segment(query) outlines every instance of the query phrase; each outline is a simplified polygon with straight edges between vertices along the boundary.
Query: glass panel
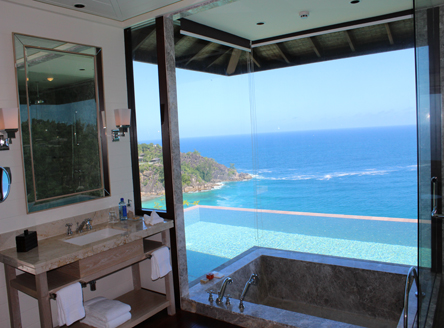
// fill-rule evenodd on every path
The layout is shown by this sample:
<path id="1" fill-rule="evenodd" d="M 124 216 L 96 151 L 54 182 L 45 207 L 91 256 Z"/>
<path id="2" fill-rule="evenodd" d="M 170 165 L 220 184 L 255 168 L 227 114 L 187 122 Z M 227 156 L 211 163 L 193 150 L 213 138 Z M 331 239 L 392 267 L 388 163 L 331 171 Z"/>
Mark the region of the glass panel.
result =
<path id="1" fill-rule="evenodd" d="M 249 81 L 250 53 L 218 44 L 186 36 L 176 49 L 176 64 L 179 117 L 183 195 L 185 215 L 185 233 L 187 249 L 188 280 L 196 284 L 201 277 L 254 246 L 256 234 L 255 195 L 255 182 L 251 179 L 253 172 L 253 147 L 252 143 Z M 235 211 L 241 207 L 244 211 Z"/>
<path id="2" fill-rule="evenodd" d="M 440 42 L 439 37 L 435 37 L 439 30 L 439 7 L 432 7 L 430 1 L 415 0 L 416 61 L 417 89 L 418 153 L 419 212 L 418 237 L 418 261 L 419 279 L 424 297 L 418 298 L 418 306 L 421 310 L 418 316 L 418 327 L 424 327 L 427 321 L 433 322 L 433 313 L 428 313 L 434 306 L 430 307 L 430 303 L 433 298 L 433 291 L 439 289 L 434 285 L 439 284 L 439 279 L 436 279 L 436 273 L 442 270 L 439 250 L 442 248 L 442 238 L 436 232 L 441 230 L 441 221 L 432 222 L 431 213 L 433 206 L 433 188 L 436 192 L 437 213 L 442 213 L 441 189 L 442 183 L 442 159 L 441 146 L 442 142 L 441 123 L 441 83 L 434 78 L 440 70 Z M 437 177 L 436 182 L 432 185 L 432 177 Z"/>
<path id="3" fill-rule="evenodd" d="M 417 201 L 415 84 L 414 51 L 409 49 L 328 61 L 314 64 L 289 67 L 254 73 L 258 140 L 259 203 L 261 210 L 260 239 L 258 246 L 359 259 L 414 265 L 417 261 Z M 280 48 L 289 48 L 280 43 Z"/>
<path id="4" fill-rule="evenodd" d="M 159 93 L 158 77 L 156 31 L 155 25 L 150 25 L 143 28 L 132 31 L 133 57 L 133 67 L 137 124 L 138 155 L 139 167 L 140 190 L 142 209 L 147 210 L 156 209 L 154 210 L 166 211 L 163 158 Z"/>

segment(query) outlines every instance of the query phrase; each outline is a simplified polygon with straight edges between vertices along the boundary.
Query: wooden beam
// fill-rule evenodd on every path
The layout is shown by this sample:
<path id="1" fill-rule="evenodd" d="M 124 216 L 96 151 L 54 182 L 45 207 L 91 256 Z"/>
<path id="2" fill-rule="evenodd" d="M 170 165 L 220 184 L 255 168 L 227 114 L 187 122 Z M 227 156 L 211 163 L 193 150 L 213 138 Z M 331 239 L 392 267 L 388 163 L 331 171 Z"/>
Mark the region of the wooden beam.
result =
<path id="1" fill-rule="evenodd" d="M 133 52 L 137 51 L 141 45 L 147 41 L 155 41 L 156 35 L 156 29 L 152 29 L 154 30 L 152 31 L 137 44 L 138 45 L 133 46 Z"/>
<path id="2" fill-rule="evenodd" d="M 394 42 L 393 35 L 392 35 L 390 27 L 388 23 L 386 23 L 384 24 L 386 29 L 389 41 L 391 45 L 394 45 Z"/>
<path id="3" fill-rule="evenodd" d="M 284 53 L 280 46 L 281 45 L 275 44 L 270 45 L 277 51 L 287 64 L 291 63 L 290 62 L 287 57 Z"/>
<path id="4" fill-rule="evenodd" d="M 238 64 L 240 57 L 242 51 L 239 49 L 233 49 L 227 68 L 227 74 L 230 75 L 234 73 Z"/>
<path id="5" fill-rule="evenodd" d="M 175 50 L 176 56 L 177 58 L 181 56 L 194 45 L 194 43 L 198 41 L 198 39 L 188 36 L 184 35 L 175 43 Z"/>
<path id="6" fill-rule="evenodd" d="M 251 58 L 255 65 L 259 67 L 260 69 L 261 66 L 258 61 L 254 58 L 253 53 L 249 54 L 251 55 Z"/>
<path id="7" fill-rule="evenodd" d="M 196 60 L 204 58 L 209 54 L 219 47 L 219 44 L 211 42 L 210 42 L 206 45 L 199 51 L 190 59 L 188 61 L 185 65 L 185 66 L 187 65 L 194 60 Z"/>
<path id="8" fill-rule="evenodd" d="M 310 37 L 306 39 L 311 43 L 313 49 L 317 56 L 318 57 L 320 58 L 321 56 L 321 54 L 317 46 L 316 45 L 314 40 Z"/>
<path id="9" fill-rule="evenodd" d="M 210 65 L 207 66 L 207 68 L 211 67 L 212 65 L 222 57 L 226 55 L 230 50 L 231 52 L 231 48 L 228 48 L 226 51 L 212 62 L 211 61 Z"/>
<path id="10" fill-rule="evenodd" d="M 345 29 L 344 34 L 345 36 L 350 48 L 352 52 L 355 52 L 355 48 L 350 36 L 350 34 Z"/>

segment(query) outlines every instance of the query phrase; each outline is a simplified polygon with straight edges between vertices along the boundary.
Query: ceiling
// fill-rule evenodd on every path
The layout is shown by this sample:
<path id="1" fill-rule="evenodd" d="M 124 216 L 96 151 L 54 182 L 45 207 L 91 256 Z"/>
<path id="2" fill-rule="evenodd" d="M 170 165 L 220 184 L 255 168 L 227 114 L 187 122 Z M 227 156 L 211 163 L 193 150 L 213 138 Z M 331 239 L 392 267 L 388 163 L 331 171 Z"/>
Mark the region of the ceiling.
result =
<path id="1" fill-rule="evenodd" d="M 183 0 L 34 0 L 36 1 L 45 3 L 92 14 L 98 16 L 108 18 L 119 21 L 123 21 L 158 9 L 172 4 L 177 2 L 181 2 Z M 75 5 L 83 5 L 83 8 L 76 8 Z"/>
<path id="2" fill-rule="evenodd" d="M 182 26 L 174 25 L 175 52 L 176 66 L 178 68 L 228 76 L 274 69 L 320 62 L 410 48 L 414 48 L 414 26 L 413 19 L 408 15 L 399 15 L 391 20 L 387 19 L 377 20 L 364 24 L 359 25 L 354 21 L 340 28 L 331 27 L 315 34 L 305 31 L 296 37 L 279 39 L 269 42 L 255 43 L 250 53 L 228 45 L 216 39 L 211 39 L 198 38 L 182 33 Z M 132 37 L 133 57 L 135 61 L 157 64 L 156 39 L 156 25 L 148 25 L 142 28 L 133 30 Z M 254 65 L 250 65 L 250 59 L 253 61 Z"/>
<path id="3" fill-rule="evenodd" d="M 252 41 L 326 26 L 363 19 L 406 10 L 412 9 L 413 0 L 362 0 L 356 4 L 351 4 L 349 0 L 240 0 L 228 5 L 218 7 L 189 16 L 189 20 L 239 36 Z M 308 11 L 310 15 L 306 18 L 298 17 L 301 11 Z M 263 25 L 256 24 L 263 21 Z"/>
<path id="4" fill-rule="evenodd" d="M 186 13 L 187 19 L 251 40 L 256 40 L 340 23 L 368 18 L 390 13 L 412 9 L 414 0 L 361 0 L 356 4 L 351 4 L 351 0 L 218 0 L 205 6 L 203 10 L 194 10 Z M 32 0 L 70 9 L 74 11 L 89 13 L 97 16 L 104 17 L 123 22 L 138 16 L 155 11 L 158 16 L 160 8 L 165 13 L 169 12 L 168 6 L 176 8 L 187 7 L 192 3 L 196 4 L 204 1 L 174 0 Z M 298 13 L 302 11 L 309 11 L 309 16 L 305 19 L 301 19 Z M 84 5 L 84 8 L 75 8 L 76 4 Z M 255 25 L 259 22 L 264 22 L 261 26 Z"/>

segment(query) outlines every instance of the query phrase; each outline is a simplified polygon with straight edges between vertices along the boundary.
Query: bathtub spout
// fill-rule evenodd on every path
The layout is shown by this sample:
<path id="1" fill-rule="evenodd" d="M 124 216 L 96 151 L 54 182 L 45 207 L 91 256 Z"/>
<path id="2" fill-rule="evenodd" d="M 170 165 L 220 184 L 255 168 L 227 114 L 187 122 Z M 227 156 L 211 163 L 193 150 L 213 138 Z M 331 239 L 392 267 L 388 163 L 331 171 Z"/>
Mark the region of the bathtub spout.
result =
<path id="1" fill-rule="evenodd" d="M 258 281 L 258 275 L 256 274 L 252 274 L 246 284 L 240 297 L 240 301 L 239 308 L 242 312 L 244 310 L 243 299 L 244 301 L 245 297 L 250 285 L 257 285 Z"/>
<path id="2" fill-rule="evenodd" d="M 216 302 L 217 304 L 221 304 L 223 299 L 224 294 L 226 289 L 227 284 L 231 284 L 233 281 L 230 277 L 226 277 L 228 278 L 225 278 L 220 289 L 218 293 L 218 298 L 217 296 Z"/>

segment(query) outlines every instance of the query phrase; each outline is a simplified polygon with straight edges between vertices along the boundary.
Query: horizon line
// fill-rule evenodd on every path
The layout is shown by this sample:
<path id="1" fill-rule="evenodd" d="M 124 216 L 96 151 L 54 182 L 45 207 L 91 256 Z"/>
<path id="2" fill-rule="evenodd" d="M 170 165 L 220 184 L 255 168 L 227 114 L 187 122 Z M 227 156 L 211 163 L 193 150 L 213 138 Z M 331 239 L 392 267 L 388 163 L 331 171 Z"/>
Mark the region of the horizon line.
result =
<path id="1" fill-rule="evenodd" d="M 398 125 L 382 126 L 360 127 L 335 128 L 322 129 L 310 130 L 304 130 L 282 131 L 264 132 L 256 133 L 256 135 L 271 134 L 283 133 L 306 132 L 332 131 L 345 130 L 367 129 L 384 128 L 389 128 L 412 127 L 417 127 L 417 124 L 410 124 L 408 125 Z M 246 133 L 244 134 L 237 134 L 215 135 L 209 135 L 189 137 L 180 137 L 180 139 L 188 139 L 205 138 L 224 137 L 247 136 L 251 136 L 251 133 Z M 147 139 L 138 141 L 138 144 L 145 143 L 149 140 L 152 144 L 154 141 L 161 141 L 161 139 Z"/>

